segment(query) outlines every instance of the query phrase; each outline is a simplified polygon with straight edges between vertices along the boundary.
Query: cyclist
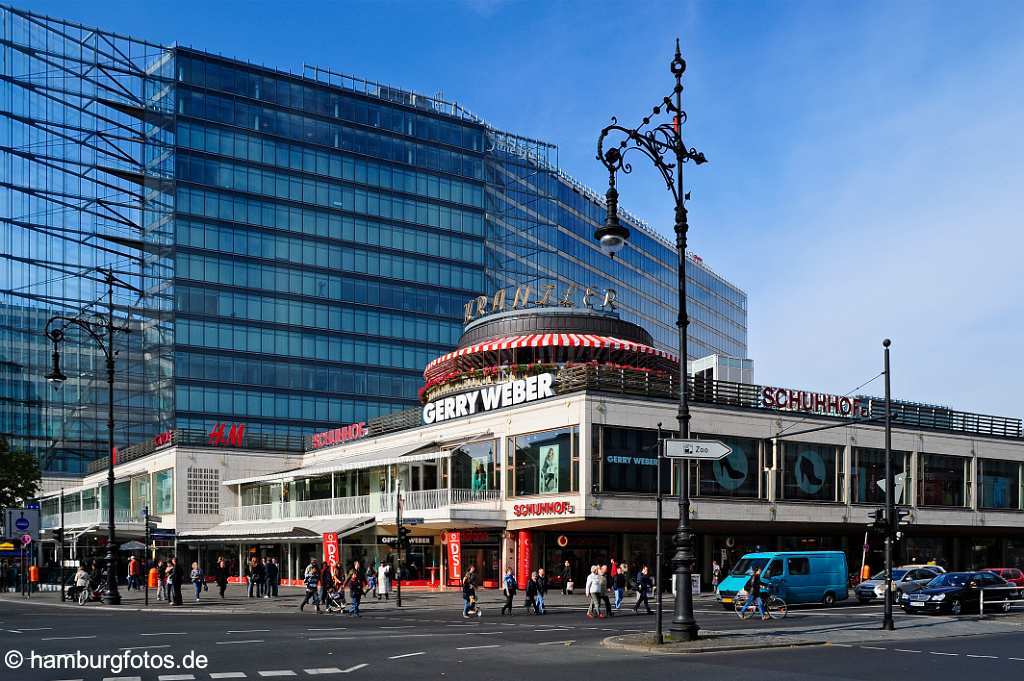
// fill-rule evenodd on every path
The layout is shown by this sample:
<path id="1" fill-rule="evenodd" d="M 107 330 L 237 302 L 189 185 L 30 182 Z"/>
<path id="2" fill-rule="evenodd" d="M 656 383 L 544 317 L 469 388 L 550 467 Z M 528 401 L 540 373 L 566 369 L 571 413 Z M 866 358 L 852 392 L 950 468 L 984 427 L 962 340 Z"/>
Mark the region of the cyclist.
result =
<path id="1" fill-rule="evenodd" d="M 741 611 L 743 614 L 756 603 L 758 610 L 762 620 L 767 620 L 768 616 L 765 610 L 765 600 L 761 576 L 761 568 L 757 566 L 747 584 L 748 598 Z"/>

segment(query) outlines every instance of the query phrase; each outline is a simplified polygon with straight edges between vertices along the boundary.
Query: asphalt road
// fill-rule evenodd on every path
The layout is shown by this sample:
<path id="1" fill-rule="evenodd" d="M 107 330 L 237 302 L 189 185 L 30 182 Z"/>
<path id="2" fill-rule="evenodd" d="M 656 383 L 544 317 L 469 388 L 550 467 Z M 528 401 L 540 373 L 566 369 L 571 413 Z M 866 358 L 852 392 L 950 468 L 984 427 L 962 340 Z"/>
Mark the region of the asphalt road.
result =
<path id="1" fill-rule="evenodd" d="M 48 655 L 80 652 L 98 663 L 100 655 L 173 656 L 176 665 L 189 653 L 207 656 L 206 668 L 120 669 L 108 659 L 101 669 L 29 669 L 28 659 L 15 671 L 0 662 L 0 680 L 41 681 L 124 679 L 171 681 L 240 678 L 338 678 L 349 675 L 377 679 L 463 679 L 504 681 L 585 679 L 595 681 L 629 678 L 744 679 L 881 679 L 894 678 L 963 679 L 966 673 L 1014 677 L 1024 673 L 1024 634 L 932 639 L 919 644 L 808 647 L 680 656 L 657 656 L 610 650 L 599 645 L 607 635 L 654 630 L 654 617 L 628 615 L 599 620 L 586 619 L 578 608 L 562 608 L 545 616 L 498 617 L 497 608 L 488 608 L 480 619 L 464 620 L 458 607 L 413 608 L 399 612 L 391 608 L 372 608 L 361 618 L 293 612 L 251 613 L 115 612 L 93 608 L 5 602 L 0 610 L 0 656 L 15 651 L 44 663 Z M 765 631 L 769 627 L 824 628 L 879 618 L 879 606 L 794 609 L 783 622 L 741 621 L 709 603 L 698 607 L 697 618 L 706 629 Z M 898 613 L 897 623 L 909 616 Z"/>

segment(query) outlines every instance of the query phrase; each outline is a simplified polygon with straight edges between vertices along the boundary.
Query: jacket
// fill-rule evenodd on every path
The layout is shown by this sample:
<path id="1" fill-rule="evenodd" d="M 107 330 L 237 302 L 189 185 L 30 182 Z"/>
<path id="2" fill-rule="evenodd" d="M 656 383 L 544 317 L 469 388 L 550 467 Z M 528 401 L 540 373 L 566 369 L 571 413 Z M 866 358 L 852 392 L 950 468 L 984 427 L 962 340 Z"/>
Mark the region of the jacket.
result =
<path id="1" fill-rule="evenodd" d="M 613 589 L 625 589 L 627 585 L 627 578 L 626 574 L 620 571 L 614 576 L 613 581 Z"/>
<path id="2" fill-rule="evenodd" d="M 537 581 L 531 579 L 528 583 L 526 589 L 526 595 L 528 599 L 534 599 L 537 595 L 539 591 Z"/>
<path id="3" fill-rule="evenodd" d="M 599 575 L 592 573 L 587 576 L 585 592 L 588 594 L 598 594 L 602 593 L 601 584 L 601 579 Z"/>
<path id="4" fill-rule="evenodd" d="M 540 595 L 545 595 L 548 589 L 547 580 L 546 576 L 538 576 L 537 581 L 536 579 L 537 590 Z"/>
<path id="5" fill-rule="evenodd" d="M 471 595 L 475 594 L 475 575 L 472 573 L 467 573 L 462 580 L 462 588 L 464 597 L 468 599 Z"/>
<path id="6" fill-rule="evenodd" d="M 647 595 L 650 591 L 653 585 L 653 580 L 649 575 L 645 575 L 641 573 L 637 573 L 637 591 L 642 595 Z"/>
<path id="7" fill-rule="evenodd" d="M 504 577 L 503 586 L 503 592 L 508 596 L 513 596 L 517 593 L 518 585 L 515 576 L 511 574 L 509 574 Z"/>
<path id="8" fill-rule="evenodd" d="M 268 563 L 266 566 L 265 572 L 267 580 L 272 582 L 276 581 L 279 575 L 279 570 L 278 566 L 272 563 Z"/>

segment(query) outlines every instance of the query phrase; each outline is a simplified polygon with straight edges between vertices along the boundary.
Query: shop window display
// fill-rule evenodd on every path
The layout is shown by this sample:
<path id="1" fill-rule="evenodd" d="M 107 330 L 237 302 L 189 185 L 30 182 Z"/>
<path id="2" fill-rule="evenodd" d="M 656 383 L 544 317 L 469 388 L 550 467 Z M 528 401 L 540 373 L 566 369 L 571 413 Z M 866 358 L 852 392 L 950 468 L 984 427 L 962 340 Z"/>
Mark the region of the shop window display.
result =
<path id="1" fill-rule="evenodd" d="M 649 494 L 656 494 L 658 466 L 658 446 L 657 431 L 612 427 L 603 427 L 600 431 L 600 448 L 597 454 L 600 460 L 600 478 L 601 484 L 600 489 L 605 492 L 627 492 Z M 665 493 L 669 493 L 671 481 L 671 460 L 663 459 L 661 463 L 662 473 L 662 488 Z"/>
<path id="2" fill-rule="evenodd" d="M 924 506 L 942 506 L 961 507 L 965 505 L 966 493 L 966 470 L 969 460 L 962 457 L 927 454 L 923 454 L 919 456 L 920 465 L 920 493 L 918 504 Z"/>
<path id="3" fill-rule="evenodd" d="M 978 459 L 978 465 L 980 489 L 981 495 L 978 503 L 982 508 L 993 509 L 1020 510 L 1021 465 L 1015 462 L 986 459 Z"/>
<path id="4" fill-rule="evenodd" d="M 785 442 L 784 447 L 783 488 L 783 498 L 789 500 L 800 500 L 833 502 L 837 500 L 836 472 L 838 448 L 832 445 L 824 445 L 796 442 Z"/>
<path id="5" fill-rule="evenodd" d="M 885 449 L 854 447 L 853 452 L 851 487 L 852 503 L 870 503 L 881 504 L 886 502 L 885 492 L 879 483 L 883 482 L 885 478 Z M 894 476 L 905 473 L 907 469 L 908 452 L 892 451 L 893 472 Z M 907 492 L 909 488 L 909 480 L 904 485 L 902 495 L 895 500 L 898 505 L 907 503 Z"/>
<path id="6" fill-rule="evenodd" d="M 495 490 L 500 489 L 500 467 L 497 463 L 496 441 L 492 440 L 464 444 L 453 450 L 451 454 L 453 487 L 461 489 L 470 489 L 474 491 Z"/>
<path id="7" fill-rule="evenodd" d="M 756 440 L 744 438 L 701 435 L 702 438 L 719 440 L 731 448 L 732 452 L 723 459 L 716 461 L 700 461 L 699 466 L 699 496 L 756 498 L 758 494 L 758 472 L 761 468 L 759 464 L 758 444 Z"/>
<path id="8" fill-rule="evenodd" d="M 511 438 L 509 442 L 509 468 L 513 473 L 509 478 L 509 496 L 526 496 L 578 491 L 578 462 L 577 445 L 578 433 L 576 428 L 565 428 Z"/>

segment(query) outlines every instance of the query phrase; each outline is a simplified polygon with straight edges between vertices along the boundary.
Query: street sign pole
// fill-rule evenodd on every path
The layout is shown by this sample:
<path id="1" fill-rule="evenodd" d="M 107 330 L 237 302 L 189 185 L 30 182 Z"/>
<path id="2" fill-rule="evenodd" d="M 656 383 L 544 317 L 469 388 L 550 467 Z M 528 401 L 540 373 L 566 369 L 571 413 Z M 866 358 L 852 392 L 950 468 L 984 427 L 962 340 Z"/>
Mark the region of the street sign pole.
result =
<path id="1" fill-rule="evenodd" d="M 62 486 L 60 494 L 60 516 L 61 520 L 60 525 L 58 549 L 59 547 L 60 576 L 61 602 L 66 601 L 65 580 L 64 557 L 64 526 L 65 520 L 64 497 L 64 489 Z"/>
<path id="2" fill-rule="evenodd" d="M 402 607 L 401 584 L 402 550 L 402 543 L 399 538 L 397 549 L 397 553 L 398 557 L 396 569 L 396 595 L 397 607 Z M 402 517 L 401 480 L 399 476 L 396 481 L 396 535 L 401 537 Z"/>
<path id="3" fill-rule="evenodd" d="M 145 550 L 143 554 L 145 559 L 143 562 L 141 571 L 144 584 L 144 593 L 145 605 L 149 606 L 149 599 L 148 574 L 150 559 L 149 560 L 150 548 L 150 523 L 148 507 L 144 505 L 143 510 L 145 529 Z"/>
<path id="4" fill-rule="evenodd" d="M 656 620 L 656 643 L 659 645 L 663 644 L 663 615 L 662 611 L 663 589 L 661 578 L 662 554 L 662 529 L 663 513 L 662 472 L 661 472 L 663 440 L 662 425 L 659 421 L 658 429 L 657 465 L 656 482 L 657 489 L 656 496 L 656 557 L 655 574 L 657 615 Z"/>
<path id="5" fill-rule="evenodd" d="M 886 338 L 883 342 L 884 352 L 885 397 L 885 458 L 886 502 L 885 518 L 887 523 L 885 538 L 885 590 L 883 620 L 882 629 L 889 631 L 894 630 L 893 607 L 893 590 L 892 575 L 893 561 L 892 548 L 896 526 L 895 507 L 895 486 L 891 444 L 891 420 L 890 363 L 889 347 L 892 342 Z"/>

